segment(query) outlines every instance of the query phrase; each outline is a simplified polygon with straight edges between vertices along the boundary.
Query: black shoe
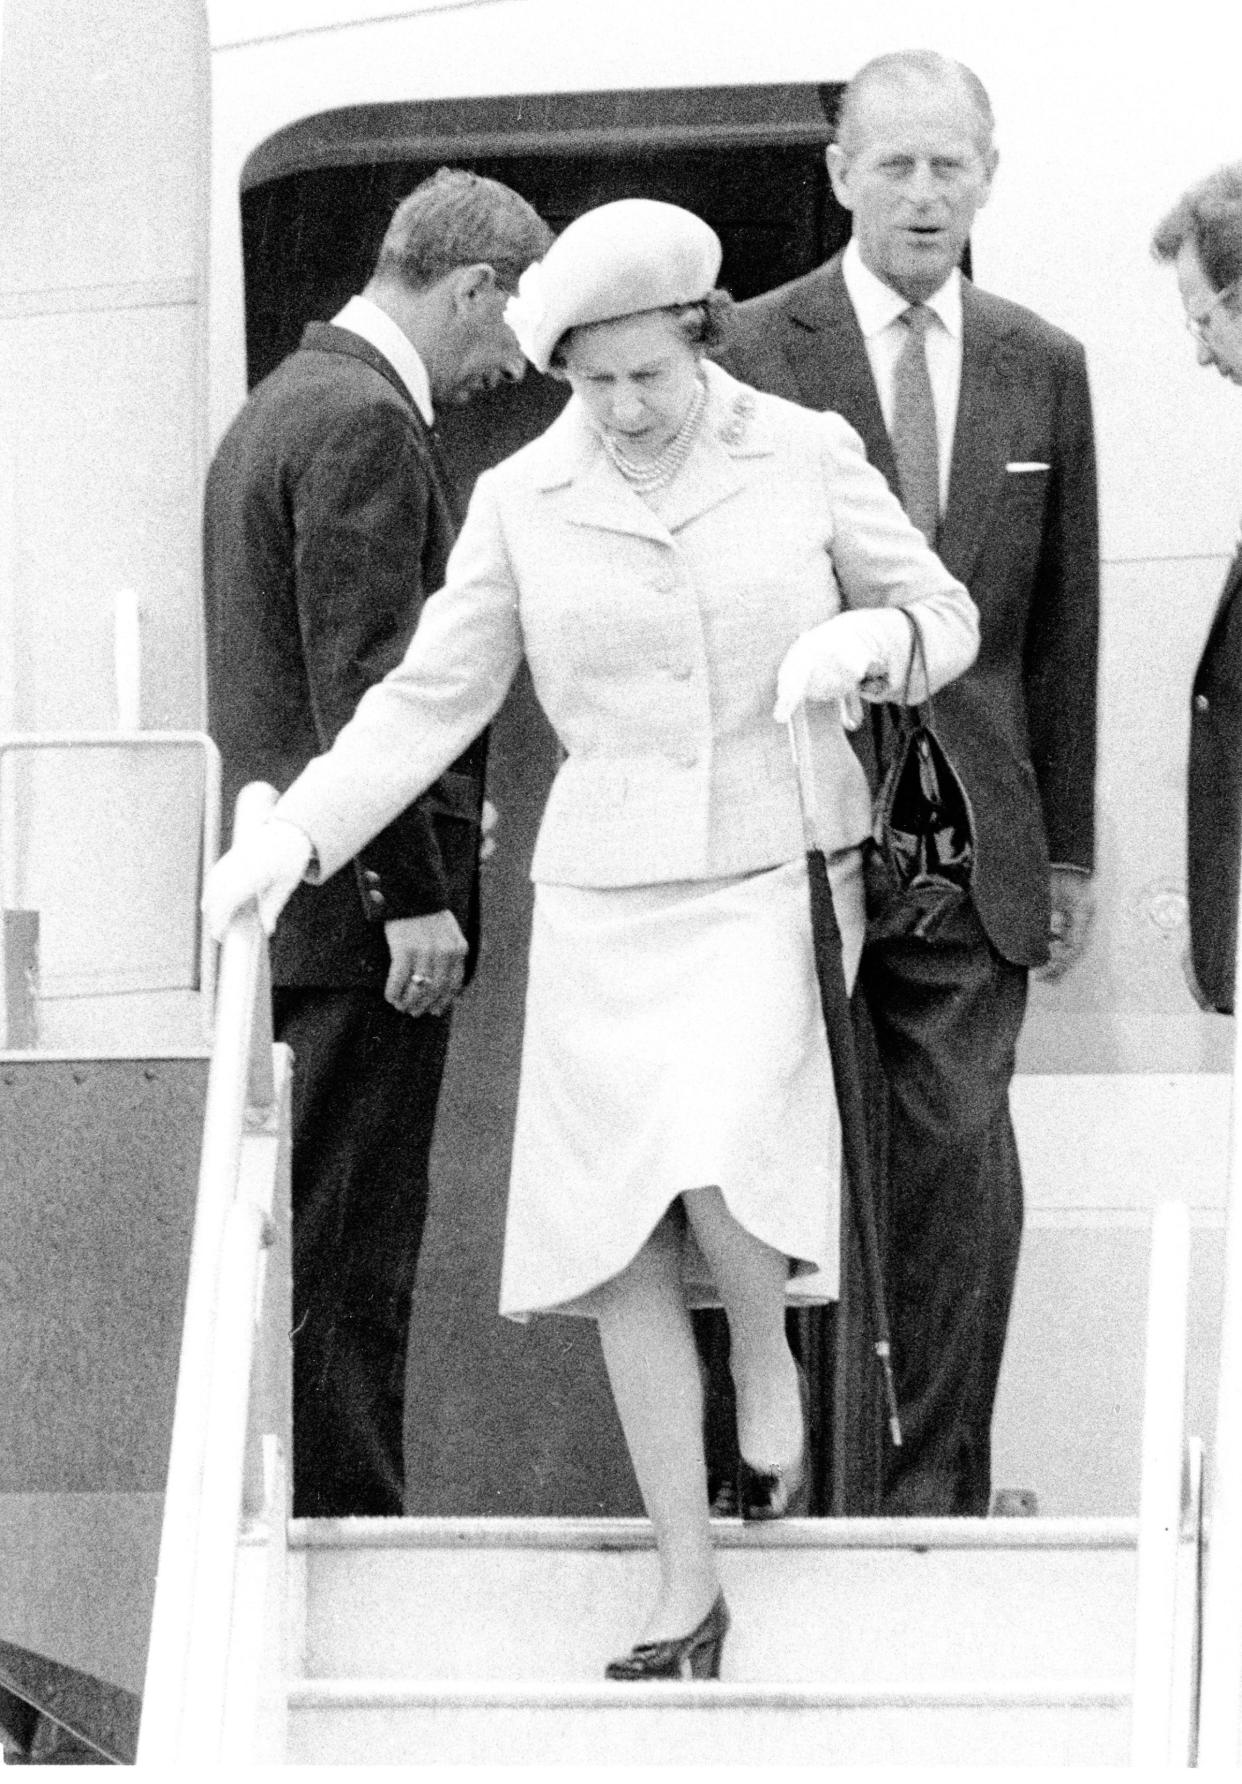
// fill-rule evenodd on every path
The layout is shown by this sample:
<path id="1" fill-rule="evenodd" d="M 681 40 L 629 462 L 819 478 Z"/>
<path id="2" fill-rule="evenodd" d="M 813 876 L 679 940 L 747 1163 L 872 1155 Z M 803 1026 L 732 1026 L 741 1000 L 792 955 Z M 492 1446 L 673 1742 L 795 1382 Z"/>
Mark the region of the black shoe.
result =
<path id="1" fill-rule="evenodd" d="M 701 1623 L 685 1637 L 636 1644 L 629 1654 L 608 1663 L 605 1678 L 634 1682 L 662 1679 L 679 1680 L 714 1680 L 719 1678 L 723 1645 L 730 1623 L 729 1613 L 722 1592 L 716 1599 Z"/>
<path id="2" fill-rule="evenodd" d="M 711 1496 L 709 1515 L 713 1518 L 721 1518 L 736 1519 L 739 1515 L 739 1504 L 736 1478 L 721 1481 Z"/>
<path id="3" fill-rule="evenodd" d="M 745 1521 L 769 1521 L 791 1516 L 805 1516 L 810 1508 L 810 1475 L 807 1436 L 809 1421 L 809 1395 L 805 1373 L 800 1366 L 798 1372 L 803 1431 L 800 1453 L 795 1462 L 783 1468 L 756 1468 L 742 1457 L 739 1461 L 738 1495 L 741 1518 Z"/>

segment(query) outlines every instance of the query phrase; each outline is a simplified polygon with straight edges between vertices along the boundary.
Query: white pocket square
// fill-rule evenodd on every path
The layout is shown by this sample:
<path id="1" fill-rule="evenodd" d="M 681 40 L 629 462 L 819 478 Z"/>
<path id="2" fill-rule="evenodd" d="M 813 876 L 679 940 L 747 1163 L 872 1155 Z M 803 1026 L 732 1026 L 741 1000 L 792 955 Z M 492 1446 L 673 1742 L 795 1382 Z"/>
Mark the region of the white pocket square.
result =
<path id="1" fill-rule="evenodd" d="M 1012 474 L 1034 473 L 1047 471 L 1051 468 L 1048 463 L 1037 461 L 1014 461 L 1006 464 L 1006 472 Z"/>

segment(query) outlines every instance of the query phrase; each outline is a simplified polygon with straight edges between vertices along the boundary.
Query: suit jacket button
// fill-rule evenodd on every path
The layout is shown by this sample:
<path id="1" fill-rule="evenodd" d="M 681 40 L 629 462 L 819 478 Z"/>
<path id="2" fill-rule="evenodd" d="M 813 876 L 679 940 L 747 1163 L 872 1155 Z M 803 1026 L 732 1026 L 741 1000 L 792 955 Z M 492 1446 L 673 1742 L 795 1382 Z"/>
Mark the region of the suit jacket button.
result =
<path id="1" fill-rule="evenodd" d="M 369 890 L 367 895 L 370 903 L 377 909 L 382 907 L 385 902 L 385 896 L 381 891 L 374 887 Z"/>
<path id="2" fill-rule="evenodd" d="M 369 887 L 374 886 L 378 886 L 380 878 L 379 873 L 373 870 L 363 869 L 363 882 Z"/>
<path id="3" fill-rule="evenodd" d="M 1193 704 L 1196 712 L 1203 713 L 1208 712 L 1210 704 L 1208 695 L 1201 693 L 1195 695 Z"/>

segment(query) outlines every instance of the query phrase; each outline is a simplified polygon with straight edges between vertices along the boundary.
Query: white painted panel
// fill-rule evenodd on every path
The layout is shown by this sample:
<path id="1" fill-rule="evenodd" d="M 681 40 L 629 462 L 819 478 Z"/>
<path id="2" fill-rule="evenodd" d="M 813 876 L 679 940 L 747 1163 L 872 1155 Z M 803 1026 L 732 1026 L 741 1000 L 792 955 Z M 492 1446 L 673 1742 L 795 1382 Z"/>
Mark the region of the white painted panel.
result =
<path id="1" fill-rule="evenodd" d="M 1225 1073 L 1175 1074 L 1019 1075 L 1011 1092 L 1026 1194 L 1027 1219 L 994 1424 L 993 1486 L 1034 1489 L 1043 1516 L 1129 1516 L 1137 1513 L 1148 1270 L 1153 1209 L 1164 1200 L 1184 1201 L 1192 1211 L 1191 1281 L 1188 1323 L 1188 1434 L 1212 1441 L 1219 1336 L 1232 1084 Z"/>
<path id="2" fill-rule="evenodd" d="M 38 995 L 40 1004 L 65 1005 L 85 998 L 193 987 L 198 975 L 198 892 L 202 847 L 204 764 L 201 753 L 180 748 L 156 752 L 98 749 L 56 752 L 5 764 L 18 775 L 22 793 L 17 836 L 5 835 L 2 842 L 18 868 L 9 894 L 13 907 L 39 913 Z"/>
<path id="3" fill-rule="evenodd" d="M 0 239 L 0 297 L 31 291 L 51 292 L 192 276 L 201 259 L 202 181 L 206 150 L 204 102 L 205 21 L 201 4 L 180 0 L 7 0 L 0 114 L 0 183 L 5 223 Z"/>
<path id="4" fill-rule="evenodd" d="M 12 442 L 7 509 L 11 533 L 3 558 L 11 577 L 5 608 L 11 652 L 9 705 L 11 727 L 30 730 L 113 729 L 118 722 L 114 645 L 115 599 L 122 590 L 136 591 L 144 652 L 139 708 L 145 728 L 194 728 L 200 711 L 198 430 L 197 313 L 193 307 L 139 308 L 0 318 L 0 439 Z"/>
<path id="5" fill-rule="evenodd" d="M 203 463 L 203 339 L 207 142 L 206 20 L 199 0 L 7 0 L 0 92 L 0 453 L 9 539 L 0 555 L 6 720 L 12 727 L 45 730 L 116 725 L 113 601 L 121 588 L 137 592 L 145 645 L 139 718 L 146 727 L 196 729 L 202 717 L 197 511 Z"/>
<path id="6" fill-rule="evenodd" d="M 1027 1226 L 993 1426 L 993 1487 L 1034 1489 L 1041 1516 L 1136 1516 L 1138 1504 L 1150 1223 L 1147 1217 L 1048 1225 L 1036 1213 Z M 1212 1443 L 1225 1240 L 1219 1217 L 1205 1216 L 1192 1221 L 1188 1348 L 1187 1433 Z"/>
<path id="7" fill-rule="evenodd" d="M 1162 1201 L 1175 1199 L 1204 1214 L 1224 1211 L 1227 1192 L 1228 1148 L 1232 1085 L 1226 1074 L 1025 1074 L 1016 1078 L 1011 1094 L 1029 1218 L 1041 1222 L 1103 1223 L 1116 1218 L 1146 1221 Z"/>
<path id="8" fill-rule="evenodd" d="M 1074 970 L 1055 986 L 1032 982 L 1030 1009 L 1019 1052 L 1020 1069 L 1037 1072 L 1189 1072 L 1229 1069 L 1229 1024 L 1198 1011 L 1185 987 L 1180 962 L 1186 944 L 1185 783 L 1192 676 L 1223 580 L 1225 560 L 1189 560 L 1106 565 L 1103 595 L 1097 821 L 1096 919 L 1088 953 Z"/>
<path id="9" fill-rule="evenodd" d="M 0 714 L 9 733 L 199 729 L 203 709 L 198 537 L 203 459 L 207 51 L 205 9 L 194 0 L 6 0 L 0 87 L 0 432 Z M 196 891 L 200 864 L 201 768 L 182 753 L 168 777 L 149 762 L 15 765 L 4 804 L 6 899 L 38 917 L 42 1043 L 113 1045 L 122 1008 L 130 1029 L 184 1035 L 196 973 Z"/>

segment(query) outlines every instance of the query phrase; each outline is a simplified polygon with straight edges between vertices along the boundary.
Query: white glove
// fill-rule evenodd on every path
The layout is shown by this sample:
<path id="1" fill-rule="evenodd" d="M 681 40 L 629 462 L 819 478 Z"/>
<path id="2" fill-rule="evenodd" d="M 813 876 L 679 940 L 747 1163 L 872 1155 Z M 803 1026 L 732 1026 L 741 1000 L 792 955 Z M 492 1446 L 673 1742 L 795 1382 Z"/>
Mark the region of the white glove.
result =
<path id="1" fill-rule="evenodd" d="M 214 939 L 221 940 L 230 921 L 250 900 L 257 900 L 260 920 L 267 935 L 272 933 L 279 914 L 303 876 L 312 855 L 311 839 L 297 826 L 285 820 L 271 817 L 228 850 L 214 865 L 207 877 L 202 903 L 203 916 Z"/>
<path id="2" fill-rule="evenodd" d="M 862 682 L 887 676 L 887 660 L 882 633 L 875 623 L 880 616 L 866 611 L 839 614 L 798 637 L 787 652 L 778 671 L 776 704 L 773 715 L 777 722 L 786 723 L 796 708 L 806 699 L 825 701 L 836 699 L 854 705 Z"/>

